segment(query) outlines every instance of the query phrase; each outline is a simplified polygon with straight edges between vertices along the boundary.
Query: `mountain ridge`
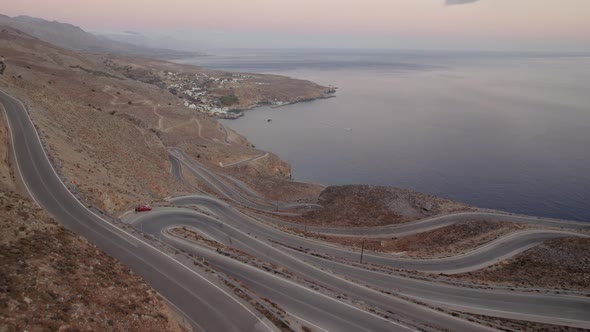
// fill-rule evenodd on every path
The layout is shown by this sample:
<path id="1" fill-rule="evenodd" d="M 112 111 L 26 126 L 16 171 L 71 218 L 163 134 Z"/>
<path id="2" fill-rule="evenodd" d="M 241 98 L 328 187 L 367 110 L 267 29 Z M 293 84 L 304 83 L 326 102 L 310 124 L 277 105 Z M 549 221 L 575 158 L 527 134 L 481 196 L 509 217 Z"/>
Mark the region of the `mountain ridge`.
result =
<path id="1" fill-rule="evenodd" d="M 6 15 L 0 14 L 0 24 L 14 28 L 41 40 L 48 42 L 57 46 L 76 51 L 104 54 L 161 58 L 178 58 L 200 56 L 202 53 L 190 51 L 183 51 L 161 48 L 157 48 L 139 45 L 121 41 L 114 40 L 102 35 L 96 35 L 86 31 L 80 27 L 69 23 L 64 23 L 57 21 L 51 21 L 41 18 L 23 15 L 12 17 Z"/>

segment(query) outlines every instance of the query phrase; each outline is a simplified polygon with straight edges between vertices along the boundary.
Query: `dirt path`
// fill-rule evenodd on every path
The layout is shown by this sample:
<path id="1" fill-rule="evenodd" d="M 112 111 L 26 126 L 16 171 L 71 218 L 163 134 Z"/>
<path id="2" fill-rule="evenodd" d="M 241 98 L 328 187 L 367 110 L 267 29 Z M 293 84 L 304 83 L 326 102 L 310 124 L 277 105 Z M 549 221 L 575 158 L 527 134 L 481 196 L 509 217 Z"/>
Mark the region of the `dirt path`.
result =
<path id="1" fill-rule="evenodd" d="M 238 165 L 256 161 L 257 160 L 267 157 L 270 154 L 267 152 L 260 155 L 252 157 L 239 161 L 231 163 L 227 165 L 221 165 L 222 168 L 224 168 Z"/>
<path id="2" fill-rule="evenodd" d="M 133 104 L 143 104 L 152 107 L 152 111 L 158 118 L 158 124 L 157 128 L 159 131 L 166 132 L 194 123 L 197 125 L 198 135 L 199 138 L 209 141 L 213 141 L 211 139 L 207 138 L 202 135 L 202 126 L 200 121 L 196 117 L 192 117 L 189 121 L 179 124 L 164 128 L 164 123 L 165 117 L 159 113 L 158 114 L 158 109 L 163 107 L 155 104 L 151 101 L 146 99 L 139 99 L 141 100 L 132 101 Z M 119 102 L 120 97 L 116 94 L 110 92 L 113 88 L 107 85 L 103 88 L 103 92 L 111 96 L 112 100 L 108 103 L 113 106 L 120 105 L 124 105 L 129 104 L 124 102 Z M 226 131 L 225 140 L 225 144 L 230 145 L 232 144 L 227 141 L 227 133 Z M 175 107 L 173 106 L 163 106 L 166 107 Z"/>

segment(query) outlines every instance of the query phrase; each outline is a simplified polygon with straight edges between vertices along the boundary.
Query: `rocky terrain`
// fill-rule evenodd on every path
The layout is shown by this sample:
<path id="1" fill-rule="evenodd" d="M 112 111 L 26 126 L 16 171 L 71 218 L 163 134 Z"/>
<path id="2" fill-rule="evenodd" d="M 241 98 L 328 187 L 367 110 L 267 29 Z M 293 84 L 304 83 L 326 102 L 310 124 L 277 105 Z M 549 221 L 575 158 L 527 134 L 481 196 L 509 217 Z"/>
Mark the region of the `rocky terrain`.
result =
<path id="1" fill-rule="evenodd" d="M 222 126 L 208 115 L 185 106 L 185 100 L 169 91 L 163 75 L 172 70 L 189 74 L 206 73 L 210 77 L 227 74 L 208 71 L 200 68 L 161 61 L 77 53 L 58 48 L 17 30 L 6 27 L 0 29 L 0 55 L 5 56 L 6 72 L 0 79 L 0 87 L 24 101 L 39 128 L 52 156 L 64 175 L 84 197 L 106 211 L 117 214 L 126 211 L 138 203 L 158 200 L 175 192 L 192 190 L 175 180 L 171 173 L 166 147 L 171 146 L 179 147 L 200 161 L 212 167 L 227 165 L 264 154 L 255 148 L 242 136 Z M 307 97 L 310 90 L 322 94 L 325 88 L 309 82 L 271 75 L 257 75 L 251 83 L 245 82 L 236 94 L 244 105 L 251 106 L 279 96 L 289 101 Z M 241 172 L 274 181 L 283 181 L 290 177 L 290 166 L 272 154 L 268 154 L 265 158 L 240 166 Z M 256 85 L 260 81 L 269 81 L 271 85 Z M 246 96 L 256 86 L 255 91 Z"/>
<path id="2" fill-rule="evenodd" d="M 590 291 L 590 238 L 563 238 L 545 242 L 544 244 L 535 247 L 510 259 L 478 271 L 456 275 L 457 278 L 502 284 L 509 286 L 572 289 Z"/>
<path id="3" fill-rule="evenodd" d="M 175 192 L 195 190 L 179 182 L 171 175 L 166 146 L 179 146 L 204 164 L 222 169 L 219 165 L 228 164 L 262 154 L 243 137 L 223 127 L 209 116 L 186 107 L 182 99 L 158 85 L 159 74 L 165 71 L 135 64 L 129 72 L 125 69 L 132 59 L 79 53 L 59 48 L 10 27 L 0 27 L 0 53 L 5 70 L 0 79 L 0 88 L 22 100 L 30 112 L 53 161 L 65 178 L 84 197 L 95 205 L 115 215 L 131 208 L 139 202 L 157 201 Z M 78 331 L 116 330 L 121 331 L 179 331 L 183 328 L 161 298 L 126 267 L 106 255 L 84 240 L 55 223 L 23 196 L 24 188 L 13 183 L 9 166 L 8 131 L 0 125 L 0 170 L 3 183 L 0 192 L 1 245 L 0 304 L 0 331 Z M 290 166 L 269 153 L 264 159 L 240 167 L 244 174 L 257 175 L 269 182 L 282 182 L 290 177 Z M 278 85 L 291 79 L 273 76 L 268 78 Z M 112 66 L 107 59 L 125 66 Z M 261 87 L 262 95 L 272 90 Z M 299 98 L 295 89 L 291 98 Z M 167 66 L 165 62 L 154 61 L 160 65 Z"/>
<path id="4" fill-rule="evenodd" d="M 15 192 L 18 187 L 12 180 L 8 153 L 7 131 L 4 121 L 0 122 L 0 266 L 0 331 L 184 331 L 188 330 L 179 324 L 176 316 L 162 299 L 139 277 L 122 264 L 102 252 L 78 236 L 60 226 L 30 200 Z"/>
<path id="5" fill-rule="evenodd" d="M 171 173 L 167 147 L 178 147 L 211 170 L 237 178 L 272 200 L 317 202 L 325 207 L 291 220 L 316 225 L 368 227 L 403 223 L 438 215 L 476 209 L 464 204 L 400 188 L 358 185 L 328 187 L 291 181 L 290 165 L 274 155 L 257 149 L 244 137 L 221 125 L 214 118 L 232 109 L 244 109 L 263 104 L 279 104 L 329 96 L 331 89 L 310 82 L 272 75 L 226 73 L 158 60 L 74 52 L 57 47 L 16 29 L 0 26 L 0 52 L 4 72 L 0 79 L 0 88 L 22 100 L 26 104 L 54 163 L 67 181 L 90 203 L 117 216 L 141 202 L 157 202 L 173 193 L 207 191 L 206 186 L 183 170 L 183 174 L 194 186 L 178 181 Z M 41 330 L 132 330 L 143 331 L 182 330 L 163 300 L 126 268 L 75 235 L 59 226 L 25 198 L 23 188 L 12 183 L 6 127 L 0 126 L 1 183 L 0 190 L 0 216 L 2 228 L 0 257 L 3 268 L 0 272 L 0 331 Z M 465 279 L 513 285 L 588 289 L 590 247 L 587 239 L 564 239 L 546 243 L 505 262 L 480 271 L 457 276 Z M 467 221 L 440 229 L 398 239 L 372 239 L 365 242 L 366 249 L 389 252 L 400 252 L 417 257 L 438 257 L 461 253 L 523 227 L 519 225 L 486 221 Z M 362 240 L 323 236 L 323 240 L 359 247 Z"/>
<path id="6" fill-rule="evenodd" d="M 0 266 L 0 331 L 139 331 L 185 331 L 167 305 L 145 282 L 126 267 L 76 235 L 60 226 L 30 201 L 13 192 L 0 190 Z"/>
<path id="7" fill-rule="evenodd" d="M 2 267 L 0 277 L 0 331 L 181 331 L 185 330 L 177 321 L 175 316 L 160 297 L 145 282 L 126 267 L 76 235 L 64 229 L 28 200 L 13 192 L 0 190 L 0 216 L 2 228 L 0 239 L 0 259 Z"/>
<path id="8" fill-rule="evenodd" d="M 440 214 L 472 210 L 473 208 L 461 203 L 405 189 L 391 187 L 360 185 L 347 185 L 343 186 L 329 186 L 319 196 L 318 202 L 325 208 L 308 213 L 303 217 L 311 224 L 317 224 L 337 226 L 377 226 L 402 223 Z"/>

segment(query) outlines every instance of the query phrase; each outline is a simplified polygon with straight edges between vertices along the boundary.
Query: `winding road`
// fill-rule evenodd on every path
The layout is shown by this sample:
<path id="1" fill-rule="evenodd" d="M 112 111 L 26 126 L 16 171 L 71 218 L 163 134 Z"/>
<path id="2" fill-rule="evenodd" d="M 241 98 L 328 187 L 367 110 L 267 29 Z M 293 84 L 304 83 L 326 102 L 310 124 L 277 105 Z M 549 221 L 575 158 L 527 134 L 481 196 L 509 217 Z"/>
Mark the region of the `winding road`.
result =
<path id="1" fill-rule="evenodd" d="M 354 250 L 329 244 L 283 232 L 267 224 L 302 227 L 301 225 L 264 215 L 257 215 L 261 220 L 256 220 L 234 208 L 230 204 L 207 196 L 191 195 L 169 199 L 177 206 L 197 206 L 213 213 L 221 224 L 209 223 L 205 226 L 197 221 L 198 216 L 176 221 L 174 211 L 168 211 L 168 224 L 158 227 L 159 222 L 147 217 L 156 233 L 164 228 L 182 224 L 190 226 L 220 242 L 284 266 L 289 262 L 278 253 L 258 251 L 248 245 L 249 239 L 235 240 L 238 234 L 234 232 L 229 233 L 227 226 L 231 225 L 240 233 L 265 241 L 279 251 L 283 249 L 299 259 L 318 267 L 326 268 L 339 275 L 382 289 L 395 289 L 401 294 L 414 299 L 466 312 L 515 319 L 521 319 L 552 324 L 561 324 L 578 327 L 590 327 L 586 314 L 590 309 L 590 301 L 583 297 L 569 297 L 550 295 L 533 295 L 501 290 L 488 291 L 445 285 L 376 272 L 342 263 L 332 258 L 344 261 L 357 261 L 360 253 Z M 466 253 L 451 257 L 435 259 L 411 259 L 383 253 L 365 253 L 364 262 L 400 269 L 449 274 L 473 271 L 512 257 L 550 239 L 579 236 L 588 237 L 589 224 L 585 223 L 507 214 L 503 213 L 478 211 L 439 216 L 399 225 L 361 229 L 347 228 L 307 227 L 318 233 L 368 237 L 406 236 L 447 226 L 465 220 L 486 220 L 505 221 L 551 228 L 519 231 L 508 234 Z M 209 170 L 200 174 L 202 178 L 210 180 L 214 175 L 217 181 L 221 181 L 220 176 Z M 238 194 L 231 186 L 224 186 L 222 196 L 229 197 Z M 286 268 L 301 273 L 307 269 L 299 262 Z M 319 281 L 316 277 L 316 281 L 329 285 L 335 285 L 333 280 L 326 279 Z M 184 165 L 191 165 L 190 157 L 183 155 Z M 205 166 L 199 165 L 190 170 L 199 173 Z M 245 201 L 242 206 L 257 208 Z M 214 225 L 219 225 L 222 229 L 213 230 Z M 303 278 L 314 279 L 307 273 Z M 298 251 L 288 250 L 297 247 Z M 232 237 L 234 242 L 228 242 Z"/>
<path id="2" fill-rule="evenodd" d="M 168 150 L 170 159 L 175 159 L 174 163 L 182 167 L 183 165 L 217 194 L 242 206 L 251 208 L 256 210 L 269 212 L 290 211 L 298 209 L 306 209 L 321 208 L 319 204 L 301 203 L 291 203 L 276 205 L 279 203 L 265 200 L 265 204 L 258 203 L 261 197 L 250 188 L 244 190 L 247 186 L 242 182 L 236 179 L 230 178 L 230 180 L 234 185 L 243 190 L 246 195 L 240 192 L 223 180 L 223 176 L 217 174 L 192 158 L 179 148 L 169 147 Z M 178 179 L 181 174 L 181 169 L 175 166 L 174 174 Z M 248 194 L 259 198 L 255 200 L 248 198 Z M 290 215 L 290 213 L 285 212 L 284 215 Z M 276 214 L 281 215 L 281 213 Z"/>
<path id="3" fill-rule="evenodd" d="M 172 253 L 154 239 L 158 239 L 170 246 L 206 260 L 209 265 L 222 274 L 236 279 L 260 296 L 268 298 L 285 310 L 288 315 L 314 331 L 406 331 L 417 330 L 492 331 L 494 327 L 436 309 L 453 310 L 474 314 L 583 328 L 590 328 L 590 297 L 575 294 L 531 293 L 501 289 L 481 289 L 410 277 L 390 269 L 371 269 L 375 265 L 395 269 L 449 274 L 476 270 L 515 255 L 550 239 L 575 236 L 587 236 L 590 224 L 489 212 L 471 212 L 440 216 L 401 225 L 370 228 L 343 228 L 307 227 L 317 233 L 370 237 L 399 237 L 447 226 L 463 220 L 484 219 L 538 225 L 545 229 L 514 232 L 464 254 L 440 259 L 411 259 L 392 254 L 365 252 L 363 265 L 355 264 L 359 256 L 359 251 L 284 232 L 277 226 L 302 227 L 281 219 L 282 215 L 298 214 L 301 209 L 322 208 L 316 204 L 283 203 L 270 201 L 241 181 L 213 171 L 176 148 L 168 148 L 172 173 L 180 181 L 188 183 L 182 175 L 183 168 L 190 171 L 213 192 L 227 201 L 204 195 L 192 195 L 168 198 L 173 207 L 163 207 L 144 214 L 127 213 L 122 223 L 79 201 L 68 189 L 52 166 L 25 107 L 20 101 L 0 91 L 0 98 L 10 130 L 15 168 L 30 196 L 64 226 L 81 235 L 140 275 L 200 331 L 274 331 L 279 330 L 249 303 L 239 298 L 213 274 L 183 256 Z M 185 239 L 169 231 L 179 227 L 185 227 L 246 255 L 240 259 L 200 242 Z"/>
<path id="4" fill-rule="evenodd" d="M 342 248 L 285 233 L 256 221 L 223 202 L 205 196 L 189 196 L 170 200 L 177 205 L 197 205 L 214 214 L 218 220 L 187 209 L 170 208 L 145 215 L 135 215 L 127 221 L 155 236 L 167 228 L 175 226 L 190 226 L 214 240 L 243 251 L 265 261 L 282 266 L 308 280 L 312 280 L 354 298 L 360 298 L 366 303 L 390 310 L 386 303 L 392 300 L 373 299 L 367 296 L 367 290 L 354 287 L 334 276 L 334 272 L 343 277 L 353 278 L 363 285 L 367 284 L 383 290 L 393 290 L 412 298 L 434 304 L 446 303 L 447 307 L 460 308 L 467 312 L 482 314 L 495 312 L 498 317 L 527 319 L 539 322 L 554 323 L 567 321 L 570 326 L 588 326 L 587 313 L 590 309 L 590 299 L 581 297 L 563 297 L 551 295 L 525 295 L 517 292 L 487 291 L 447 285 L 375 272 L 335 261 L 333 257 L 358 260 L 359 254 Z M 492 264 L 503 257 L 509 257 L 544 240 L 561 236 L 571 236 L 577 233 L 545 231 L 539 231 L 540 237 L 536 237 L 537 232 L 531 232 L 531 237 L 519 233 L 474 250 L 475 255 L 467 254 L 445 259 L 409 260 L 373 254 L 365 255 L 365 261 L 375 260 L 382 265 L 407 264 L 413 269 L 430 270 L 433 264 L 437 270 L 454 271 L 465 266 L 467 270 L 479 269 L 482 264 Z M 330 254 L 329 258 L 320 258 L 305 251 L 285 250 L 284 245 L 302 249 L 312 248 L 315 253 Z M 321 274 L 309 265 L 330 270 Z M 537 316 L 538 312 L 543 312 L 544 316 Z M 490 261 L 485 263 L 488 256 Z"/>
<path id="5" fill-rule="evenodd" d="M 26 189 L 35 202 L 64 226 L 82 236 L 105 252 L 127 265 L 136 273 L 142 276 L 147 282 L 188 319 L 197 329 L 205 331 L 277 331 L 276 327 L 267 319 L 219 283 L 217 279 L 204 271 L 179 260 L 134 234 L 122 225 L 118 225 L 86 207 L 67 189 L 49 161 L 38 135 L 23 104 L 18 100 L 0 91 L 0 102 L 3 106 L 10 131 L 15 167 Z"/>

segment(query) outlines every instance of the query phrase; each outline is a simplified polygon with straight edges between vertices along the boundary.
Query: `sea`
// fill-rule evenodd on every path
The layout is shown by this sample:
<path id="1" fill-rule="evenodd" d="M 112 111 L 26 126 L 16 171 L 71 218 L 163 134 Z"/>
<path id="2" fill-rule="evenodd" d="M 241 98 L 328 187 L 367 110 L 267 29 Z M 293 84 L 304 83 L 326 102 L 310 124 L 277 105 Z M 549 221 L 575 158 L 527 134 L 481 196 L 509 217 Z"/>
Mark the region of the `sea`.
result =
<path id="1" fill-rule="evenodd" d="M 248 111 L 238 120 L 222 120 L 223 124 L 244 135 L 259 148 L 273 152 L 291 164 L 294 180 L 332 185 L 347 184 L 365 184 L 403 187 L 481 207 L 523 214 L 573 220 L 590 221 L 590 56 L 586 54 L 363 50 L 235 49 L 218 51 L 213 55 L 180 61 L 210 68 L 241 72 L 278 74 L 338 87 L 335 98 L 298 103 L 277 108 L 263 107 Z"/>

